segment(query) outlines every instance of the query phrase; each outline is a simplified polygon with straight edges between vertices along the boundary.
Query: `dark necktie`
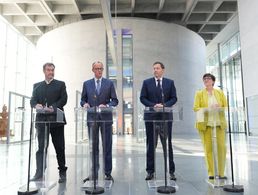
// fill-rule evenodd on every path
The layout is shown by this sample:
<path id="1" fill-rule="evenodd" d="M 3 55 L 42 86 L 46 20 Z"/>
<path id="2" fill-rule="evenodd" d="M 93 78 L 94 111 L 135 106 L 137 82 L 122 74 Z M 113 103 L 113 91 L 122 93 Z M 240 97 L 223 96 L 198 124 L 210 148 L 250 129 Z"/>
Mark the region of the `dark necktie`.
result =
<path id="1" fill-rule="evenodd" d="M 157 79 L 157 84 L 158 82 L 157 86 L 160 90 L 161 89 L 160 80 L 161 79 Z"/>
<path id="2" fill-rule="evenodd" d="M 157 79 L 157 84 L 158 98 L 158 103 L 161 103 L 162 99 L 162 95 L 161 86 L 160 79 Z"/>
<path id="3" fill-rule="evenodd" d="M 96 91 L 97 91 L 97 95 L 101 94 L 100 93 L 100 80 L 99 79 L 95 82 L 97 82 Z"/>

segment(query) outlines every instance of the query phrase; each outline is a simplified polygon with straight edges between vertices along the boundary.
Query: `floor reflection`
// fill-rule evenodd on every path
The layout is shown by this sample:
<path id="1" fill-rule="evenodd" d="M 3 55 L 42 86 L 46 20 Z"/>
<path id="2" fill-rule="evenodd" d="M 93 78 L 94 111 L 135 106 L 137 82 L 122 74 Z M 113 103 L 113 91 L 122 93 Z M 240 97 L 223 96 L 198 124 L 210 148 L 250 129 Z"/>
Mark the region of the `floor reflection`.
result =
<path id="1" fill-rule="evenodd" d="M 113 142 L 113 170 L 112 174 L 115 180 L 115 182 L 111 189 L 106 189 L 105 194 L 119 195 L 123 194 L 134 195 L 147 195 L 158 194 L 155 189 L 149 189 L 147 184 L 144 179 L 145 177 L 145 154 L 146 156 L 145 142 L 138 143 L 135 137 L 127 135 L 125 136 L 115 136 Z M 177 195 L 184 195 L 188 194 L 199 195 L 222 195 L 231 193 L 225 192 L 220 188 L 213 189 L 207 182 L 207 173 L 204 160 L 202 145 L 198 135 L 174 135 L 173 140 L 177 182 L 178 188 Z M 233 140 L 233 152 L 235 183 L 244 185 L 246 195 L 257 195 L 258 187 L 255 182 L 258 177 L 258 137 L 247 137 L 242 134 L 236 134 L 232 136 Z M 0 162 L 1 166 L 0 173 L 0 195 L 12 195 L 16 194 L 20 186 L 26 184 L 27 178 L 28 146 L 28 142 L 24 144 L 14 144 L 7 146 L 3 144 L 0 145 Z M 66 183 L 61 184 L 57 183 L 51 190 L 44 192 L 40 192 L 37 194 L 56 195 L 69 195 L 74 194 L 76 195 L 85 194 L 81 189 L 83 179 L 88 176 L 90 168 L 88 161 L 90 161 L 87 143 L 79 144 L 67 144 L 66 148 L 68 171 L 68 178 Z M 47 180 L 57 182 L 58 178 L 58 172 L 54 149 L 51 144 L 49 149 L 48 170 Z M 163 157 L 161 144 L 159 143 L 156 154 L 157 172 L 157 177 L 163 178 Z M 226 175 L 228 176 L 227 183 L 231 184 L 231 175 L 229 149 L 228 149 Z M 33 175 L 35 170 L 35 143 L 33 143 L 32 167 L 31 175 Z"/>

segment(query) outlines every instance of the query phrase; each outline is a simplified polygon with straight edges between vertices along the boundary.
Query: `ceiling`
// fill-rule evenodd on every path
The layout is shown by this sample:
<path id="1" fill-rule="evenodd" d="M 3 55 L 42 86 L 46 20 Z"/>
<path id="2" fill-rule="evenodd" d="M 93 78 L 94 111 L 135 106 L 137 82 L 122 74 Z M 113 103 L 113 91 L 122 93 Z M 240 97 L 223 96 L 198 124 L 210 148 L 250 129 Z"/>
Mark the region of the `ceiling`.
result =
<path id="1" fill-rule="evenodd" d="M 111 13 L 113 17 L 138 17 L 155 19 L 171 23 L 176 23 L 184 26 L 198 33 L 204 39 L 207 44 L 226 26 L 237 13 L 237 0 L 111 0 Z M 0 14 L 19 31 L 35 44 L 40 36 L 49 31 L 60 26 L 82 20 L 102 17 L 102 11 L 100 3 L 100 0 L 0 0 Z"/>

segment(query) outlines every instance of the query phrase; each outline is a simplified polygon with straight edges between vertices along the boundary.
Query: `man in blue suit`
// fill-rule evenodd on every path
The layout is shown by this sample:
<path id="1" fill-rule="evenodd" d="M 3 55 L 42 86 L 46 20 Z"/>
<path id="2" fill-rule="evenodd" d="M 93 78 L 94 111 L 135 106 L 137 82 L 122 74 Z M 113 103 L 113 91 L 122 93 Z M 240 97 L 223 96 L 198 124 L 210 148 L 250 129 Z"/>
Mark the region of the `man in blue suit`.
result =
<path id="1" fill-rule="evenodd" d="M 99 167 L 99 132 L 99 128 L 101 132 L 102 142 L 104 144 L 103 149 L 104 159 L 104 163 L 105 179 L 114 181 L 111 175 L 112 169 L 112 130 L 113 118 L 111 109 L 108 109 L 108 107 L 114 107 L 118 105 L 118 101 L 113 82 L 112 81 L 102 77 L 103 71 L 104 70 L 102 62 L 97 61 L 92 64 L 92 70 L 94 73 L 94 78 L 84 82 L 82 91 L 81 102 L 80 101 L 81 106 L 88 109 L 87 121 L 89 137 L 92 138 L 91 134 L 94 131 L 96 137 L 95 142 L 96 149 L 95 150 L 95 156 L 96 170 L 94 170 L 93 175 L 96 179 L 97 175 L 97 171 Z M 102 111 L 97 113 L 94 111 L 101 109 Z M 92 178 L 86 178 L 84 181 L 91 179 Z"/>
<path id="2" fill-rule="evenodd" d="M 172 137 L 172 113 L 165 113 L 159 112 L 155 113 L 153 112 L 149 113 L 145 112 L 144 116 L 146 131 L 147 143 L 146 141 L 147 151 L 147 165 L 146 169 L 147 173 L 145 180 L 150 180 L 154 178 L 155 166 L 154 164 L 155 160 L 155 149 L 157 145 L 158 137 L 158 133 L 160 136 L 162 145 L 164 150 L 165 143 L 164 135 L 168 135 L 168 140 L 169 162 L 169 171 L 171 180 L 177 180 L 174 174 L 175 170 L 175 166 L 173 158 Z M 165 107 L 170 107 L 174 105 L 177 101 L 176 89 L 173 80 L 163 77 L 164 72 L 165 68 L 162 62 L 154 62 L 153 67 L 154 77 L 144 80 L 141 91 L 140 98 L 141 103 L 146 107 L 150 107 L 154 109 L 153 110 Z M 169 120 L 169 122 L 166 122 L 165 127 L 163 122 L 153 122 L 153 120 L 158 120 L 162 121 L 162 119 Z M 167 132 L 163 131 L 167 129 Z"/>

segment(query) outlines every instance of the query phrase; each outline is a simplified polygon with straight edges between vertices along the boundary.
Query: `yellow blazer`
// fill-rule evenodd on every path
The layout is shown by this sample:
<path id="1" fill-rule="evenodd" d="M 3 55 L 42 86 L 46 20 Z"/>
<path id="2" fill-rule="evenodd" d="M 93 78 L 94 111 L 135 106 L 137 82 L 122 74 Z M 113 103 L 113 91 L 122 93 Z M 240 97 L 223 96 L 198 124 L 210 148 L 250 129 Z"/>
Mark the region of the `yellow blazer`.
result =
<path id="1" fill-rule="evenodd" d="M 208 108 L 208 93 L 206 89 L 203 89 L 196 92 L 194 101 L 194 105 L 193 109 L 195 112 L 201 109 L 202 108 Z M 214 95 L 220 107 L 227 107 L 227 101 L 225 96 L 222 90 L 217 89 L 213 89 Z M 195 128 L 196 128 L 199 130 L 205 131 L 207 127 L 208 117 L 208 113 L 204 113 L 204 122 L 198 122 L 198 120 L 195 124 Z M 224 112 L 220 112 L 219 114 L 220 126 L 222 130 L 225 130 L 227 127 L 227 123 L 225 118 L 225 114 Z"/>

